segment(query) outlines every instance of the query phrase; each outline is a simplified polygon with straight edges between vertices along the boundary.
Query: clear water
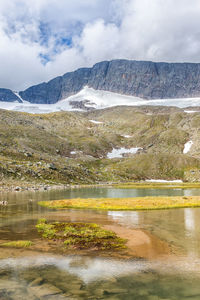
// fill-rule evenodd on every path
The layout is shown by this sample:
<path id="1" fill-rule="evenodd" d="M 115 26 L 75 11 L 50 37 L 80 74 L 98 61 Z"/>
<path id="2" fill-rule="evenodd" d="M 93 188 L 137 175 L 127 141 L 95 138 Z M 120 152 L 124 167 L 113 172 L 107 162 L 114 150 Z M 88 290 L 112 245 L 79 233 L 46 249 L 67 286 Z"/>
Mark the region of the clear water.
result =
<path id="1" fill-rule="evenodd" d="M 179 254 L 164 260 L 159 258 L 149 261 L 141 259 L 123 260 L 93 257 L 70 256 L 54 255 L 50 253 L 34 253 L 30 251 L 7 249 L 0 249 L 0 299 L 136 299 L 152 300 L 161 299 L 200 299 L 200 208 L 135 212 L 106 212 L 74 210 L 54 211 L 38 206 L 36 201 L 80 197 L 133 197 L 153 195 L 200 195 L 200 190 L 196 189 L 179 190 L 140 189 L 87 188 L 70 190 L 37 192 L 9 193 L 0 195 L 0 200 L 8 200 L 8 206 L 0 206 L 0 241 L 24 239 L 33 240 L 38 237 L 34 225 L 40 216 L 55 220 L 61 220 L 97 222 L 103 224 L 118 224 L 130 228 L 141 228 L 149 231 L 158 237 L 179 248 Z"/>

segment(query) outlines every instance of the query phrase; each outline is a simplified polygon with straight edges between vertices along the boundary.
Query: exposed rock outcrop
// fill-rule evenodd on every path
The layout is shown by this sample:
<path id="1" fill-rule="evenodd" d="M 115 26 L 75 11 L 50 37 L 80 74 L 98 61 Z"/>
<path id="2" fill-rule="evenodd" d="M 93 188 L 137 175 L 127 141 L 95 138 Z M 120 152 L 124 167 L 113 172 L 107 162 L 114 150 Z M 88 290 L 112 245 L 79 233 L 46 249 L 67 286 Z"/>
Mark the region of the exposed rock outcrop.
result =
<path id="1" fill-rule="evenodd" d="M 22 102 L 21 100 L 12 90 L 8 89 L 0 88 L 0 101 L 10 102 L 19 101 L 17 102 Z"/>
<path id="2" fill-rule="evenodd" d="M 112 61 L 106 61 L 95 64 L 92 68 L 82 68 L 73 72 L 67 73 L 48 82 L 33 86 L 19 93 L 22 98 L 33 103 L 55 103 L 60 100 L 68 97 L 80 91 L 86 85 L 95 89 L 108 91 L 140 97 L 146 99 L 154 99 L 159 98 L 164 99 L 171 98 L 200 97 L 200 63 L 157 63 L 144 61 L 114 60 Z"/>

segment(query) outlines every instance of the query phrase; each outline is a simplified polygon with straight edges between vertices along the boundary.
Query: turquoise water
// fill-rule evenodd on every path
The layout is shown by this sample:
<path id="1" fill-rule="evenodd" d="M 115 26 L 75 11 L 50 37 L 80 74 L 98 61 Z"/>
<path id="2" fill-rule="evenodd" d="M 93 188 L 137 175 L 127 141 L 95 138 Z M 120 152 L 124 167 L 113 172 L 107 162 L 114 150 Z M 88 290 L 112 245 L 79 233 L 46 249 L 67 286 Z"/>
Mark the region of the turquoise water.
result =
<path id="1" fill-rule="evenodd" d="M 144 229 L 179 249 L 177 255 L 164 259 L 156 258 L 152 261 L 141 259 L 122 260 L 84 256 L 65 256 L 48 253 L 39 253 L 35 254 L 29 251 L 20 252 L 15 250 L 0 249 L 0 299 L 136 299 L 152 300 L 161 299 L 200 299 L 200 208 L 136 212 L 132 211 L 128 212 L 107 212 L 78 210 L 54 211 L 38 206 L 36 201 L 81 197 L 127 197 L 172 195 L 200 195 L 200 190 L 196 189 L 179 190 L 155 189 L 141 189 L 87 188 L 81 189 L 35 192 L 9 193 L 0 195 L 0 200 L 8 200 L 8 206 L 0 206 L 0 241 L 24 239 L 34 240 L 38 236 L 34 226 L 38 218 L 45 217 L 54 220 L 62 220 L 96 222 L 102 224 L 118 224 L 127 228 L 139 228 Z"/>

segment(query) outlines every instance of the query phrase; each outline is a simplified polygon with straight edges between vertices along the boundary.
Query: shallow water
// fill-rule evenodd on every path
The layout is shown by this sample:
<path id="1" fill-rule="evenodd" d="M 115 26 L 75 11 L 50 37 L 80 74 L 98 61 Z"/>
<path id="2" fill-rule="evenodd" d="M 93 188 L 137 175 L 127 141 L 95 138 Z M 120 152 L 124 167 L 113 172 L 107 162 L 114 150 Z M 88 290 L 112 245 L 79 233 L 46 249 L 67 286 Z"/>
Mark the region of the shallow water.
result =
<path id="1" fill-rule="evenodd" d="M 38 218 L 43 217 L 52 220 L 62 220 L 96 222 L 102 224 L 118 224 L 130 228 L 141 228 L 150 232 L 159 238 L 171 244 L 178 249 L 178 255 L 166 259 L 159 258 L 149 261 L 142 259 L 122 260 L 81 256 L 60 256 L 48 253 L 35 254 L 30 251 L 0 249 L 0 299 L 145 299 L 153 300 L 160 299 L 200 299 L 200 208 L 193 208 L 152 211 L 128 212 L 85 211 L 78 210 L 54 211 L 38 206 L 36 201 L 81 197 L 131 197 L 169 195 L 200 195 L 200 190 L 196 189 L 179 190 L 155 189 L 125 189 L 103 188 L 83 188 L 85 189 L 62 190 L 39 192 L 28 192 L 0 194 L 0 200 L 8 200 L 8 206 L 0 206 L 0 241 L 26 239 L 34 241 L 38 236 L 34 226 Z"/>

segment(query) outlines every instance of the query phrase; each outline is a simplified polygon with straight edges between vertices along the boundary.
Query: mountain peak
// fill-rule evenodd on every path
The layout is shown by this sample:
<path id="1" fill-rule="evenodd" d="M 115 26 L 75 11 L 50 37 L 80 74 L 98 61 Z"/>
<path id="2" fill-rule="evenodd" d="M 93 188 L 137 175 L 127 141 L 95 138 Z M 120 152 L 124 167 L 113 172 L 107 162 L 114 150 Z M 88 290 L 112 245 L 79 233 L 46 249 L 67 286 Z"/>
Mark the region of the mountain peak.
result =
<path id="1" fill-rule="evenodd" d="M 18 96 L 9 90 L 1 89 L 0 100 L 9 102 L 26 100 L 32 103 L 43 104 L 52 104 L 56 103 L 60 100 L 65 99 L 78 93 L 86 86 L 95 90 L 101 90 L 120 94 L 124 95 L 137 97 L 148 100 L 159 99 L 186 98 L 200 97 L 200 63 L 169 63 L 118 59 L 116 60 L 98 62 L 92 68 L 81 68 L 73 72 L 66 73 L 62 76 L 57 77 L 49 81 L 30 87 L 24 91 L 21 91 Z"/>

